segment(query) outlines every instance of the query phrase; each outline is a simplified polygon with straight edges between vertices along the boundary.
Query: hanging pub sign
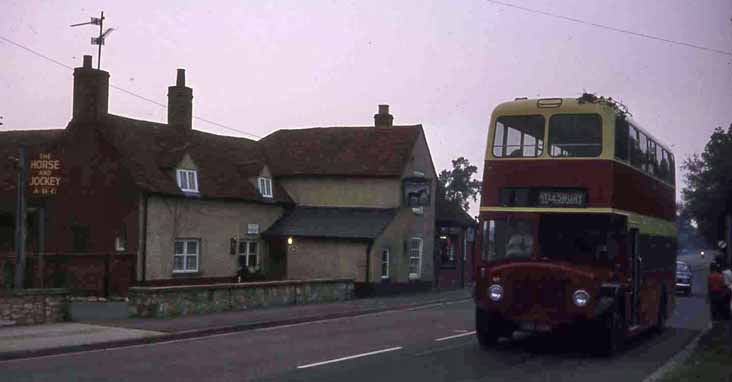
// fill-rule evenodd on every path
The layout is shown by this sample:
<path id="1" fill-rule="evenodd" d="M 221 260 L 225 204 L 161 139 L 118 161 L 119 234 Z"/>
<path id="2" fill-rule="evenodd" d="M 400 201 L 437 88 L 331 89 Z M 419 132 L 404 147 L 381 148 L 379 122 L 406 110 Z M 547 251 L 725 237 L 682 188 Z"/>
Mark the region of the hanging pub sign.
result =
<path id="1" fill-rule="evenodd" d="M 431 187 L 429 180 L 418 178 L 409 178 L 404 180 L 403 187 L 405 203 L 409 207 L 413 207 L 430 206 L 431 197 L 430 193 Z"/>
<path id="2" fill-rule="evenodd" d="M 29 167 L 28 185 L 31 196 L 38 196 L 42 197 L 56 194 L 61 184 L 61 171 L 62 165 L 60 160 L 55 158 L 49 153 L 40 153 L 37 158 L 30 160 Z"/>

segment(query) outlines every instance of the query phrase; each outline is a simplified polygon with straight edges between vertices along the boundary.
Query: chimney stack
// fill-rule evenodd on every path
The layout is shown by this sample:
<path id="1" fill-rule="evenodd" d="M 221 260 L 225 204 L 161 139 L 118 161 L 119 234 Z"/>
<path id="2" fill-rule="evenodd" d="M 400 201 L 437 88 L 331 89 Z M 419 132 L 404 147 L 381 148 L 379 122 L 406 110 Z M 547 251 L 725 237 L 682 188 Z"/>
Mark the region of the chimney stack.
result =
<path id="1" fill-rule="evenodd" d="M 108 112 L 109 90 L 109 73 L 105 71 L 94 69 L 92 67 L 92 56 L 86 54 L 83 58 L 83 66 L 74 69 L 73 108 L 73 112 L 72 117 L 74 122 L 94 122 L 104 117 Z"/>
<path id="2" fill-rule="evenodd" d="M 378 113 L 374 115 L 375 127 L 389 127 L 393 126 L 393 116 L 389 112 L 389 105 L 378 105 Z"/>
<path id="3" fill-rule="evenodd" d="M 187 130 L 192 130 L 192 89 L 185 86 L 185 69 L 178 68 L 177 71 L 176 86 L 169 86 L 168 95 L 168 125 L 178 127 Z"/>

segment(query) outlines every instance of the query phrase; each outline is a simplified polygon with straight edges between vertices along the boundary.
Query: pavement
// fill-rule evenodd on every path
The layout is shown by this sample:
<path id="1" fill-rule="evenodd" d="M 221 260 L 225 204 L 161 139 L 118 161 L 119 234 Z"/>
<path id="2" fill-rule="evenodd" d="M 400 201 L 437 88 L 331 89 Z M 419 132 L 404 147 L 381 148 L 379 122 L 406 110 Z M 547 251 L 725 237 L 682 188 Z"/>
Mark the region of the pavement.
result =
<path id="1" fill-rule="evenodd" d="M 156 343 L 242 331 L 363 315 L 388 311 L 402 310 L 456 301 L 466 301 L 470 299 L 470 288 L 457 290 L 419 293 L 398 296 L 358 299 L 334 303 L 287 306 L 191 316 L 169 319 L 136 319 L 93 321 L 26 326 L 12 326 L 0 327 L 0 360 L 7 360 L 47 356 L 51 355 Z"/>

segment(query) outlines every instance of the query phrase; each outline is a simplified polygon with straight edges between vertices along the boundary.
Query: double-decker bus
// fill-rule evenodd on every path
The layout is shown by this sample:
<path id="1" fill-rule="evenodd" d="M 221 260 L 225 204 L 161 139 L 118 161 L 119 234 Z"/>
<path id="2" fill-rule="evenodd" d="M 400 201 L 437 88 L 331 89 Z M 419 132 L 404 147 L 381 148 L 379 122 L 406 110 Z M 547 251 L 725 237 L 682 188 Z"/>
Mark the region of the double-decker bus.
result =
<path id="1" fill-rule="evenodd" d="M 517 330 L 545 332 L 565 328 L 581 334 L 580 338 L 597 351 L 607 354 L 615 352 L 627 338 L 648 329 L 662 329 L 675 304 L 674 286 L 676 247 L 675 206 L 675 162 L 671 151 L 630 119 L 624 107 L 612 100 L 586 94 L 579 98 L 519 99 L 498 105 L 491 116 L 484 167 L 475 268 L 476 333 L 481 346 L 486 347 Z"/>

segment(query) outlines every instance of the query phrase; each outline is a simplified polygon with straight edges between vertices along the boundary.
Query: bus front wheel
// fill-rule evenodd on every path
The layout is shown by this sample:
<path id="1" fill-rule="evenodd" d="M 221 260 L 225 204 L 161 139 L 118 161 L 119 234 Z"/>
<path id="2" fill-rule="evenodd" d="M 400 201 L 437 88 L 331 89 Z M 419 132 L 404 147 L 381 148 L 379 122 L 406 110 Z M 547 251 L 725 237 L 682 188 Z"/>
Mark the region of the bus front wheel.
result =
<path id="1" fill-rule="evenodd" d="M 476 305 L 475 315 L 476 335 L 481 348 L 485 349 L 489 348 L 496 343 L 500 335 L 499 326 L 497 322 L 491 318 L 490 314 L 486 312 Z"/>

